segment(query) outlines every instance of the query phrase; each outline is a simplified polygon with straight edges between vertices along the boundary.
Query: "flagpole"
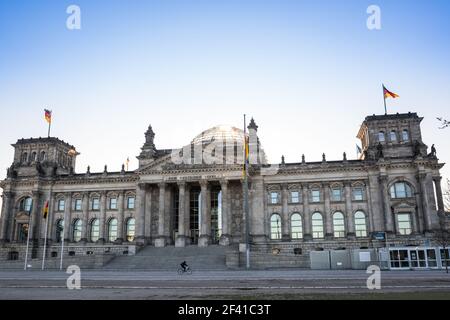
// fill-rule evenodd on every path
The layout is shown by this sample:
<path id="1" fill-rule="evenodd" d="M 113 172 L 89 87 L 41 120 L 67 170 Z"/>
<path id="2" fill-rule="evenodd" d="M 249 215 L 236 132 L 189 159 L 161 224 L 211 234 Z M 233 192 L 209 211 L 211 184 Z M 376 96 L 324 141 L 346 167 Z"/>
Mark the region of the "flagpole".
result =
<path id="1" fill-rule="evenodd" d="M 50 199 L 52 198 L 52 192 L 50 190 L 50 192 L 48 203 L 48 208 L 43 210 L 47 210 L 46 215 L 46 222 L 45 229 L 44 244 L 43 253 L 42 266 L 42 270 L 46 269 L 45 268 L 46 251 L 47 241 L 47 237 L 49 220 L 49 216 L 51 211 L 50 209 L 51 203 Z"/>
<path id="2" fill-rule="evenodd" d="M 61 271 L 63 267 L 63 263 L 64 245 L 64 240 L 65 236 L 67 219 L 66 218 L 66 211 L 68 210 L 64 210 L 63 225 L 62 236 L 61 243 L 60 260 L 60 269 Z"/>
<path id="3" fill-rule="evenodd" d="M 24 270 L 27 270 L 28 256 L 29 246 L 30 236 L 30 232 L 32 229 L 32 225 L 33 219 L 32 215 L 34 203 L 32 203 L 32 205 L 30 209 L 29 216 L 30 214 L 29 221 L 27 237 L 26 252 L 25 259 Z"/>
<path id="4" fill-rule="evenodd" d="M 383 90 L 384 105 L 385 111 L 385 115 L 387 115 L 386 99 L 385 93 L 385 89 L 384 84 L 382 84 Z"/>
<path id="5" fill-rule="evenodd" d="M 247 146 L 247 138 L 246 133 L 247 135 L 246 126 L 246 116 L 244 113 L 244 137 L 245 141 L 244 152 L 244 169 L 245 173 L 244 178 L 244 211 L 245 223 L 245 227 L 246 233 L 245 231 L 246 254 L 246 269 L 250 269 L 250 256 L 249 233 L 249 215 L 248 211 L 249 207 L 248 198 L 248 171 Z"/>

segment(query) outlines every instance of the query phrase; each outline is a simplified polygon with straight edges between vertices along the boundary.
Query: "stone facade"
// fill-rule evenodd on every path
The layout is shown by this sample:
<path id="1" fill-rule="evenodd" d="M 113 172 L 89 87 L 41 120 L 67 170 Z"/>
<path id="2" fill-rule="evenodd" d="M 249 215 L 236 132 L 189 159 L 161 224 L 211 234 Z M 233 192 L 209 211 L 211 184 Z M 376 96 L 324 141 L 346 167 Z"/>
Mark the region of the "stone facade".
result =
<path id="1" fill-rule="evenodd" d="M 258 128 L 252 118 L 248 135 L 236 128 L 221 126 L 207 130 L 195 138 L 190 145 L 178 150 L 157 150 L 154 141 L 155 134 L 150 126 L 145 134 L 145 143 L 139 156 L 139 168 L 135 171 L 108 172 L 107 167 L 101 173 L 74 173 L 78 153 L 74 147 L 56 138 L 23 139 L 14 144 L 14 161 L 0 185 L 3 190 L 3 203 L 0 222 L 1 260 L 11 256 L 9 252 L 20 251 L 19 257 L 23 257 L 24 243 L 29 239 L 31 256 L 35 259 L 41 252 L 46 237 L 49 256 L 63 240 L 67 247 L 83 255 L 91 248 L 118 248 L 107 251 L 122 254 L 127 246 L 208 246 L 212 244 L 235 246 L 246 239 L 243 187 L 243 140 L 248 137 L 250 151 L 248 168 L 249 198 L 249 238 L 253 252 L 268 253 L 275 249 L 290 255 L 295 248 L 303 253 L 319 249 L 381 247 L 385 245 L 421 245 L 431 237 L 444 213 L 440 172 L 443 164 L 438 161 L 434 147 L 429 154 L 420 131 L 421 118 L 414 113 L 390 115 L 369 116 L 364 121 L 358 134 L 362 144 L 361 158 L 357 160 L 348 160 L 345 154 L 340 161 L 328 161 L 324 153 L 322 162 L 306 162 L 304 157 L 297 163 L 268 164 L 257 134 Z M 49 212 L 46 220 L 42 214 L 48 201 Z M 382 241 L 376 239 L 382 233 L 388 237 Z"/>

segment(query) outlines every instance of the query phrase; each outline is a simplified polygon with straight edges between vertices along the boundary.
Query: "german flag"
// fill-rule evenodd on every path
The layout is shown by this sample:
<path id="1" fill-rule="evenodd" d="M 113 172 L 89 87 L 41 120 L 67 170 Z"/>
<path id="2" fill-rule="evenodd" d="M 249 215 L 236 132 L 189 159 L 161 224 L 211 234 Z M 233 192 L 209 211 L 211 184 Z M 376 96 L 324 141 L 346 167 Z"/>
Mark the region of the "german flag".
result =
<path id="1" fill-rule="evenodd" d="M 246 136 L 244 138 L 244 160 L 243 175 L 244 177 L 247 175 L 246 168 L 249 161 L 249 138 L 250 137 Z"/>
<path id="2" fill-rule="evenodd" d="M 52 121 L 52 111 L 45 109 L 44 108 L 45 115 L 45 119 L 50 125 Z"/>
<path id="3" fill-rule="evenodd" d="M 46 219 L 47 219 L 49 210 L 49 201 L 46 201 L 45 205 L 43 209 L 43 218 Z"/>
<path id="4" fill-rule="evenodd" d="M 385 100 L 387 98 L 392 98 L 394 99 L 399 97 L 400 96 L 392 92 L 385 88 L 384 84 L 383 87 L 383 92 Z"/>

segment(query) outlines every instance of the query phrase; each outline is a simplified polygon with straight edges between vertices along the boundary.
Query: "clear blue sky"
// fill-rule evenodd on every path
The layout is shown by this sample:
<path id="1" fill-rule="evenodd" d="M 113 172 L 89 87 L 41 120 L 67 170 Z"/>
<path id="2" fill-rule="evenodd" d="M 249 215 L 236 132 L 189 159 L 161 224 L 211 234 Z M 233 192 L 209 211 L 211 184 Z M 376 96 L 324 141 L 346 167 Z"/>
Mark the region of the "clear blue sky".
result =
<path id="1" fill-rule="evenodd" d="M 210 1 L 169 0 L 129 1 L 53 1 L 0 0 L 0 173 L 3 178 L 13 156 L 12 144 L 19 138 L 45 136 L 48 130 L 43 117 L 43 107 L 54 110 L 53 135 L 74 144 L 81 153 L 76 170 L 83 173 L 89 164 L 93 171 L 101 171 L 104 164 L 117 171 L 128 156 L 132 159 L 131 168 L 135 168 L 147 125 L 153 124 L 157 148 L 174 148 L 184 145 L 200 132 L 218 124 L 230 124 L 242 128 L 242 113 L 253 116 L 259 126 L 259 135 L 271 162 L 278 162 L 284 153 L 287 162 L 300 161 L 302 152 L 308 161 L 319 160 L 324 151 L 329 160 L 341 159 L 344 151 L 354 159 L 357 130 L 366 115 L 384 113 L 381 83 L 400 95 L 400 99 L 387 101 L 390 113 L 414 111 L 425 117 L 422 128 L 424 141 L 429 146 L 435 142 L 441 162 L 450 161 L 449 130 L 438 130 L 437 116 L 450 117 L 450 1 L 348 1 L 279 1 Z M 372 3 L 381 7 L 382 27 L 381 31 L 371 31 L 366 28 L 367 8 Z M 70 31 L 66 27 L 66 9 L 71 3 L 81 7 L 81 30 Z M 450 177 L 450 165 L 443 171 L 444 177 Z"/>

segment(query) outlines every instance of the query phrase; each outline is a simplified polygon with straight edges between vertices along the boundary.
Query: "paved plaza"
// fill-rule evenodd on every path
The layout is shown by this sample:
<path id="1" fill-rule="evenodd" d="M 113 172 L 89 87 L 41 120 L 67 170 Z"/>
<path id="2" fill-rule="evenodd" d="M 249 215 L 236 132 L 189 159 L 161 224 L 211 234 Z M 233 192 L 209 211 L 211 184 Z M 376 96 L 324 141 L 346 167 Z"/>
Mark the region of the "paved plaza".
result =
<path id="1" fill-rule="evenodd" d="M 97 300 L 114 299 L 246 299 L 413 299 L 450 299 L 450 275 L 442 271 L 387 271 L 381 273 L 381 290 L 368 290 L 366 283 L 369 275 L 362 271 L 322 271 L 300 270 L 232 271 L 194 271 L 192 275 L 179 275 L 174 272 L 157 271 L 153 272 L 96 271 L 81 271 L 81 290 L 68 290 L 66 283 L 69 275 L 62 271 L 0 271 L 0 299 L 93 299 Z"/>

